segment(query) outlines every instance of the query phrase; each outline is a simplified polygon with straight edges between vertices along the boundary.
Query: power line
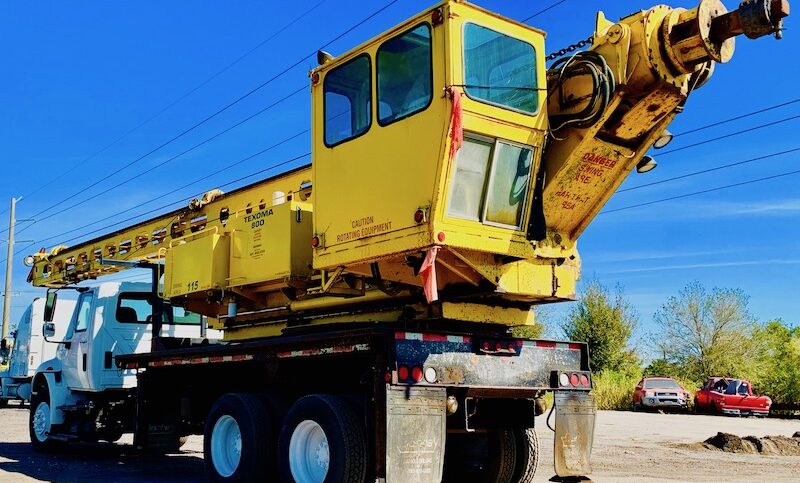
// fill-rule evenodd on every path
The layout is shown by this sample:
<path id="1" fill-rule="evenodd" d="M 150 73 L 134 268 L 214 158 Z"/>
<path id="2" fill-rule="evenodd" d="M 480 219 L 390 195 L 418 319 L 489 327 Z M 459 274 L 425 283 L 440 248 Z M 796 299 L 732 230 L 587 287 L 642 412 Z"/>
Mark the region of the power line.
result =
<path id="1" fill-rule="evenodd" d="M 301 64 L 307 59 L 315 55 L 317 51 L 327 47 L 373 18 L 400 0 L 390 0 L 386 5 L 375 11 L 354 25 L 325 43 L 311 53 L 301 58 L 281 71 L 203 119 L 145 154 L 126 164 L 122 167 L 107 175 L 97 180 L 88 186 L 58 202 L 33 215 L 34 218 L 58 206 L 67 200 L 84 192 L 84 191 L 117 174 L 128 167 L 139 162 L 164 147 L 176 141 L 190 132 L 201 126 L 257 92 L 275 80 Z"/>
<path id="2" fill-rule="evenodd" d="M 87 223 L 79 227 L 68 230 L 57 235 L 42 239 L 36 242 L 39 243 L 61 237 L 61 236 L 84 229 L 90 226 L 116 217 L 120 215 L 134 210 L 152 202 L 180 191 L 191 186 L 199 183 L 261 155 L 291 140 L 309 132 L 310 130 L 306 129 L 256 152 L 229 164 L 213 172 L 196 179 L 181 186 L 159 195 L 148 201 L 117 212 L 113 214 Z M 185 198 L 180 199 L 155 209 L 144 212 L 122 221 L 114 223 L 103 228 L 111 227 L 124 222 L 170 207 L 175 204 L 185 202 Z M 294 158 L 269 167 L 269 170 L 295 160 Z"/>
<path id="3" fill-rule="evenodd" d="M 780 174 L 741 182 L 689 193 L 651 201 L 603 211 L 598 214 L 605 214 L 617 212 L 650 205 L 689 197 L 727 189 L 751 184 L 783 177 L 798 174 L 800 174 L 800 170 L 796 170 Z"/>
<path id="4" fill-rule="evenodd" d="M 743 134 L 790 121 L 800 119 L 800 115 L 795 115 L 775 121 L 735 132 L 711 138 L 664 152 L 659 153 L 658 156 L 662 156 L 687 149 L 702 145 Z"/>
<path id="5" fill-rule="evenodd" d="M 541 10 L 526 18 L 521 21 L 522 23 L 526 23 L 532 19 L 554 8 L 563 3 L 567 0 L 560 0 Z"/>
<path id="6" fill-rule="evenodd" d="M 53 178 L 48 182 L 38 186 L 34 191 L 25 196 L 31 196 L 41 191 L 66 176 L 66 174 L 101 154 L 132 134 L 162 115 L 165 112 L 210 83 L 215 79 L 232 68 L 254 52 L 301 20 L 328 0 L 321 0 L 299 15 L 269 36 L 214 73 L 203 81 L 162 108 L 156 113 L 123 134 L 96 152 L 85 158 L 72 166 L 59 175 Z"/>
<path id="7" fill-rule="evenodd" d="M 686 174 L 669 178 L 624 189 L 617 190 L 617 193 L 625 192 L 656 185 L 707 173 L 723 169 L 741 165 L 782 155 L 795 152 L 800 151 L 800 147 L 769 154 L 745 160 L 727 164 Z"/>
<path id="8" fill-rule="evenodd" d="M 20 234 L 37 223 L 46 220 L 84 204 L 143 176 L 171 162 L 208 143 L 228 132 L 260 115 L 274 107 L 280 103 L 305 90 L 307 86 L 303 86 L 251 115 L 241 120 L 225 129 L 181 152 L 143 171 L 115 184 L 108 188 L 89 197 L 65 207 L 42 218 L 35 220 L 24 228 L 20 230 Z"/>
<path id="9" fill-rule="evenodd" d="M 178 203 L 185 203 L 186 198 L 182 198 L 177 200 L 133 216 L 90 231 L 78 236 L 64 240 L 56 245 L 61 245 L 84 237 L 85 236 L 101 231 L 129 222 L 146 215 L 161 211 Z M 310 153 L 304 153 L 304 154 L 293 157 L 246 175 L 227 182 L 217 186 L 217 188 L 223 188 L 235 184 L 244 180 L 290 163 L 304 158 L 310 155 Z M 68 231 L 39 240 L 34 243 L 42 243 L 62 236 L 68 233 L 82 230 L 99 221 L 94 221 Z M 204 193 L 198 193 L 192 197 L 200 196 Z M 118 213 L 111 216 L 116 216 L 120 213 Z M 250 156 L 258 155 L 258 153 Z M 190 186 L 186 184 L 184 187 Z"/>
<path id="10" fill-rule="evenodd" d="M 795 99 L 750 112 L 730 118 L 709 124 L 673 135 L 673 137 L 676 137 L 693 133 L 707 129 L 738 120 L 740 120 L 748 117 L 766 112 L 800 102 L 800 98 Z"/>

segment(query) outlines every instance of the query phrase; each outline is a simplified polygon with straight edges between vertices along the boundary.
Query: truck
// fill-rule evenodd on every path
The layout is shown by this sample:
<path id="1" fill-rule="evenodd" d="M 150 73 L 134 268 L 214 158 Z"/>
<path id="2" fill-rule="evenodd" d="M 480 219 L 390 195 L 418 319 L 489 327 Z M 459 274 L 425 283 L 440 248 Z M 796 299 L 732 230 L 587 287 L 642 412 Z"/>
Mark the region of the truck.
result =
<path id="1" fill-rule="evenodd" d="M 532 481 L 540 454 L 534 418 L 545 410 L 544 395 L 553 392 L 554 470 L 559 479 L 590 475 L 595 413 L 588 346 L 582 342 L 516 337 L 520 327 L 534 327 L 533 306 L 574 300 L 581 267 L 576 241 L 629 173 L 652 170 L 656 161 L 645 153 L 671 141 L 667 126 L 684 108 L 689 94 L 707 83 L 716 63 L 731 59 L 736 37 L 780 36 L 790 6 L 783 0 L 747 0 L 731 12 L 718 0 L 703 0 L 691 10 L 659 5 L 612 22 L 599 12 L 592 37 L 546 57 L 544 32 L 463 1 L 447 0 L 336 57 L 321 51 L 310 77 L 312 163 L 228 192 L 213 189 L 182 208 L 69 247 L 61 245 L 25 257 L 32 285 L 48 288 L 48 301 L 56 302 L 58 291 L 129 268 L 146 268 L 152 272 L 149 330 L 152 334 L 150 351 L 104 356 L 103 363 L 137 376 L 135 390 L 113 399 L 98 391 L 75 392 L 66 403 L 53 397 L 63 370 L 45 367 L 34 377 L 31 428 L 34 449 L 45 449 L 85 434 L 131 430 L 137 448 L 168 452 L 183 435 L 203 434 L 205 466 L 212 481 L 349 482 Z M 219 344 L 175 339 L 162 333 L 173 306 L 207 317 L 200 326 L 223 331 Z M 97 311 L 85 323 L 98 323 Z"/>
<path id="2" fill-rule="evenodd" d="M 698 413 L 707 412 L 727 415 L 746 416 L 768 416 L 772 405 L 772 400 L 768 396 L 755 394 L 751 383 L 747 380 L 714 376 L 709 378 L 696 392 L 694 402 L 695 409 Z"/>
<path id="3" fill-rule="evenodd" d="M 0 407 L 6 406 L 9 401 L 19 401 L 23 403 L 30 401 L 31 391 L 31 383 L 36 370 L 41 362 L 55 356 L 57 345 L 46 341 L 42 332 L 43 328 L 45 300 L 41 298 L 35 298 L 25 311 L 14 329 L 10 334 L 12 343 L 7 371 L 0 372 Z M 72 312 L 75 302 L 64 298 L 52 318 L 57 325 L 64 327 Z"/>
<path id="4" fill-rule="evenodd" d="M 50 357 L 42 359 L 36 368 L 32 391 L 28 380 L 27 397 L 31 402 L 30 425 L 31 440 L 35 449 L 46 449 L 71 441 L 116 441 L 131 428 L 130 400 L 135 396 L 136 373 L 119 369 L 112 363 L 116 357 L 149 351 L 151 347 L 152 288 L 149 283 L 125 282 L 105 282 L 91 287 L 75 287 L 77 300 L 39 299 L 33 305 L 47 321 L 41 327 L 40 337 L 48 347 L 56 347 L 47 351 Z M 161 334 L 183 345 L 213 343 L 222 337 L 219 331 L 203 329 L 201 316 L 166 304 Z M 63 418 L 55 421 L 50 418 L 51 407 L 56 407 Z M 47 392 L 39 390 L 42 380 L 47 380 Z M 171 443 L 175 450 L 181 445 L 180 437 Z M 55 424 L 59 425 L 57 434 L 53 429 Z"/>

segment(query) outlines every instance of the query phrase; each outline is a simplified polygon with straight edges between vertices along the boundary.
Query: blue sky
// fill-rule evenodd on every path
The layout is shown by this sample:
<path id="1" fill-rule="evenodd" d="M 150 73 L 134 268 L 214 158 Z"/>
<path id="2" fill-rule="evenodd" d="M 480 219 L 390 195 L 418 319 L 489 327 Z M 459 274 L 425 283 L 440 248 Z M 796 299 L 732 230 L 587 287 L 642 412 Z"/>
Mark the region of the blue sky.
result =
<path id="1" fill-rule="evenodd" d="M 203 182 L 166 196 L 162 194 L 230 165 L 310 126 L 306 73 L 316 62 L 309 54 L 384 5 L 388 1 L 316 0 L 297 2 L 291 10 L 284 1 L 197 1 L 39 2 L 9 1 L 0 3 L 0 160 L 6 168 L 0 180 L 0 211 L 12 196 L 28 195 L 18 205 L 18 220 L 27 218 L 71 195 L 71 200 L 39 216 L 35 224 L 19 222 L 17 240 L 52 240 L 32 245 L 26 253 L 161 206 L 179 207 L 194 195 L 310 151 L 306 134 L 235 166 Z M 800 173 L 691 197 L 599 215 L 580 240 L 584 278 L 622 286 L 641 318 L 640 336 L 652 328 L 651 317 L 658 306 L 692 280 L 713 286 L 742 288 L 749 295 L 752 314 L 763 321 L 778 317 L 794 324 L 800 323 L 800 242 Z M 718 66 L 711 81 L 693 95 L 670 129 L 677 134 L 721 120 L 798 98 L 800 37 L 790 16 L 784 40 L 739 38 L 732 63 Z M 668 154 L 669 150 L 800 114 L 800 102 L 717 127 L 677 137 L 667 149 L 654 152 L 660 166 L 649 174 L 629 176 L 624 189 L 800 146 L 798 119 Z M 616 194 L 605 208 L 610 210 L 799 170 L 800 153 L 793 153 Z M 551 52 L 590 35 L 598 7 L 612 20 L 652 4 L 640 1 L 564 1 L 528 22 L 548 32 L 547 50 Z M 337 55 L 431 5 L 429 1 L 401 0 L 325 48 Z M 89 190 L 83 188 L 137 159 L 298 61 L 294 68 L 218 116 Z M 516 19 L 524 19 L 556 2 L 486 0 L 479 5 Z M 12 321 L 18 318 L 35 292 L 26 283 L 21 254 L 15 258 Z M 298 93 L 240 126 L 176 159 L 169 159 L 299 89 Z M 139 178 L 54 217 L 47 215 L 81 201 L 137 174 Z M 104 222 L 58 237 L 62 233 L 108 216 Z M 556 319 L 570 307 L 565 304 L 550 313 Z M 679 0 L 672 5 L 690 7 L 693 3 Z M 310 10 L 303 19 L 285 28 L 298 16 Z M 225 189 L 259 179 L 255 176 Z M 280 168 L 306 163 L 304 158 Z M 8 214 L 1 214 L 4 229 Z"/>

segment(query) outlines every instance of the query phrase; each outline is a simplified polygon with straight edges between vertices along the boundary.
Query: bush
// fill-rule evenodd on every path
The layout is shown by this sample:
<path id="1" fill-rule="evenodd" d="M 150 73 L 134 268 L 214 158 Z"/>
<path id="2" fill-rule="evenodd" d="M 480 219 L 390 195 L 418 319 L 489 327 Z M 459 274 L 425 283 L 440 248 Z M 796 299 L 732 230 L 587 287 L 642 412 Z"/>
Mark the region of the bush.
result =
<path id="1" fill-rule="evenodd" d="M 618 371 L 606 371 L 594 375 L 594 386 L 593 393 L 598 409 L 603 410 L 630 410 L 632 407 L 632 394 L 636 385 L 642 377 L 641 373 L 633 371 L 628 372 Z"/>

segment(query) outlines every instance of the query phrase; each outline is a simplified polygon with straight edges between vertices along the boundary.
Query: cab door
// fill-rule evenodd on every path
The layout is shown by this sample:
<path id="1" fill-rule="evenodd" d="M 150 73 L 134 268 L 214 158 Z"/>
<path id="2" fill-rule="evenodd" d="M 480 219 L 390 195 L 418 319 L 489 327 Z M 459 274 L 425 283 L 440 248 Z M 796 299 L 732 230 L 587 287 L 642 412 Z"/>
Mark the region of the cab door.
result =
<path id="1" fill-rule="evenodd" d="M 83 292 L 79 297 L 76 310 L 70 323 L 65 341 L 59 350 L 59 357 L 62 361 L 63 375 L 68 387 L 72 389 L 91 389 L 89 380 L 90 344 L 92 333 L 93 306 L 94 296 L 93 292 Z"/>

